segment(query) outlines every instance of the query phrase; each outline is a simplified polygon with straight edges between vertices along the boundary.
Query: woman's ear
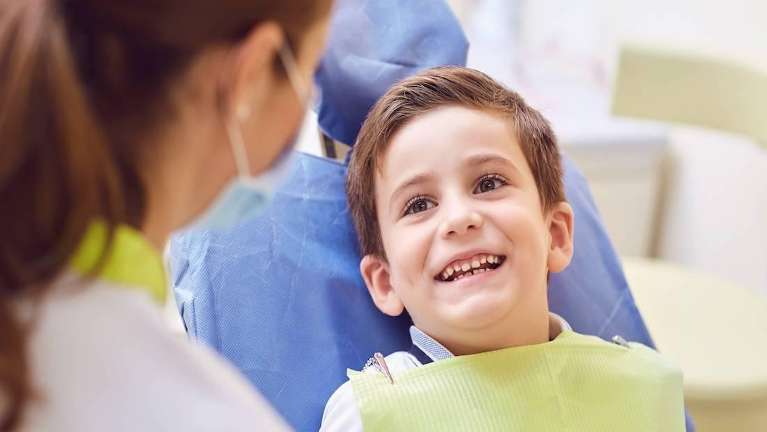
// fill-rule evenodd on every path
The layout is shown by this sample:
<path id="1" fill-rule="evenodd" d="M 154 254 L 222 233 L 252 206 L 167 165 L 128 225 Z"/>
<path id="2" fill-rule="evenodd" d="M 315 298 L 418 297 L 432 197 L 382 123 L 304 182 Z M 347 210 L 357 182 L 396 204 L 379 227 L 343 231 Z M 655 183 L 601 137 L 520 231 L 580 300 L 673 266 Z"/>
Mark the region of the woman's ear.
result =
<path id="1" fill-rule="evenodd" d="M 360 270 L 365 283 L 372 298 L 377 307 L 384 313 L 391 316 L 399 316 L 404 310 L 404 306 L 398 295 L 391 285 L 388 263 L 380 257 L 373 255 L 367 255 L 360 261 Z"/>
<path id="2" fill-rule="evenodd" d="M 569 264 L 572 258 L 574 249 L 573 238 L 574 216 L 572 208 L 567 202 L 562 201 L 553 206 L 549 214 L 549 227 L 550 241 L 548 257 L 548 269 L 552 272 L 559 272 L 565 269 Z"/>
<path id="3" fill-rule="evenodd" d="M 237 116 L 241 122 L 251 117 L 254 106 L 259 106 L 259 100 L 264 99 L 268 90 L 273 87 L 273 83 L 276 78 L 274 62 L 284 41 L 284 35 L 280 26 L 274 22 L 267 21 L 254 26 L 247 35 L 237 46 L 232 53 L 231 73 L 228 74 L 230 82 L 226 85 L 229 89 L 229 103 L 228 112 Z"/>

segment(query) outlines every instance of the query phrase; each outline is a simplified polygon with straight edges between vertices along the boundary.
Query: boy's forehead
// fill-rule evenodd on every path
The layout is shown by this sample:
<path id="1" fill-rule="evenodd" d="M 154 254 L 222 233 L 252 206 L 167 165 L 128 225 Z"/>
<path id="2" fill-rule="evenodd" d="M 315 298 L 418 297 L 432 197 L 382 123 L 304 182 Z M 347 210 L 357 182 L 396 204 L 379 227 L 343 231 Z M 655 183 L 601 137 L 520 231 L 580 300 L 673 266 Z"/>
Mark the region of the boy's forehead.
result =
<path id="1" fill-rule="evenodd" d="M 495 113 L 457 106 L 449 106 L 436 109 L 413 118 L 404 125 L 393 135 L 385 149 L 378 156 L 376 166 L 376 183 L 386 190 L 389 183 L 396 183 L 399 179 L 429 172 L 448 172 L 453 168 L 470 161 L 480 155 L 497 154 L 511 160 L 517 165 L 520 161 L 526 164 L 525 158 L 509 119 Z"/>

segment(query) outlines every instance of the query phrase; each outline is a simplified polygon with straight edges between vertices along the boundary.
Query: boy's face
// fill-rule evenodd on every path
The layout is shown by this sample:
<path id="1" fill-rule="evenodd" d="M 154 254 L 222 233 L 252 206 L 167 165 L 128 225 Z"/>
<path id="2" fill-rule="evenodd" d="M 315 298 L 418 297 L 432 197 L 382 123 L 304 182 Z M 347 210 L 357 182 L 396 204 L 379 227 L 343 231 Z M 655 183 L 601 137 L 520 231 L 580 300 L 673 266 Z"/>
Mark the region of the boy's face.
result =
<path id="1" fill-rule="evenodd" d="M 393 138 L 385 154 L 376 181 L 377 213 L 387 260 L 367 255 L 360 268 L 375 302 L 383 312 L 397 316 L 405 307 L 419 328 L 442 342 L 456 338 L 498 337 L 519 325 L 548 322 L 546 292 L 547 271 L 560 271 L 568 264 L 572 253 L 572 211 L 567 203 L 558 203 L 544 215 L 533 174 L 507 120 L 491 113 L 459 107 L 443 107 L 412 119 Z"/>

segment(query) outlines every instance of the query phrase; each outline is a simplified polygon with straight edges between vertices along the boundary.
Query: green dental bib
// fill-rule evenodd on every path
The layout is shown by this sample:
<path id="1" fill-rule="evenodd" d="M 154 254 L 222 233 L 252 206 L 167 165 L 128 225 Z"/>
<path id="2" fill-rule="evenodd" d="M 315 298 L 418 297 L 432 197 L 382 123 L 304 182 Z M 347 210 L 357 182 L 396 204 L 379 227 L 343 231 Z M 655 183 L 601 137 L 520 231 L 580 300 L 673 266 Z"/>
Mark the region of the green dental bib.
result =
<path id="1" fill-rule="evenodd" d="M 551 342 L 447 359 L 393 375 L 393 384 L 381 373 L 349 371 L 349 376 L 361 415 L 365 431 L 601 431 L 610 432 L 685 431 L 681 372 L 650 348 L 634 343 L 624 346 L 608 343 L 598 338 L 565 331 Z"/>

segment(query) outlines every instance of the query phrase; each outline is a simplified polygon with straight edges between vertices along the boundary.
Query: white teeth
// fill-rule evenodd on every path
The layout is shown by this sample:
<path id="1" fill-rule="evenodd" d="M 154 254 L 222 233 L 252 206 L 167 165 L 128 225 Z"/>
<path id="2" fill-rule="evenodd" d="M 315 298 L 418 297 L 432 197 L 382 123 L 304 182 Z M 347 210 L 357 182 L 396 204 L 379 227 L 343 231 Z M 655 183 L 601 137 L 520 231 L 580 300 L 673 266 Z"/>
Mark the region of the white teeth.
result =
<path id="1" fill-rule="evenodd" d="M 464 261 L 460 263 L 454 263 L 446 267 L 440 275 L 441 278 L 446 281 L 453 276 L 453 280 L 458 280 L 466 276 L 492 271 L 492 268 L 479 268 L 485 264 L 494 264 L 496 265 L 500 263 L 500 257 L 495 255 L 485 255 L 483 254 L 471 259 L 471 261 Z"/>

